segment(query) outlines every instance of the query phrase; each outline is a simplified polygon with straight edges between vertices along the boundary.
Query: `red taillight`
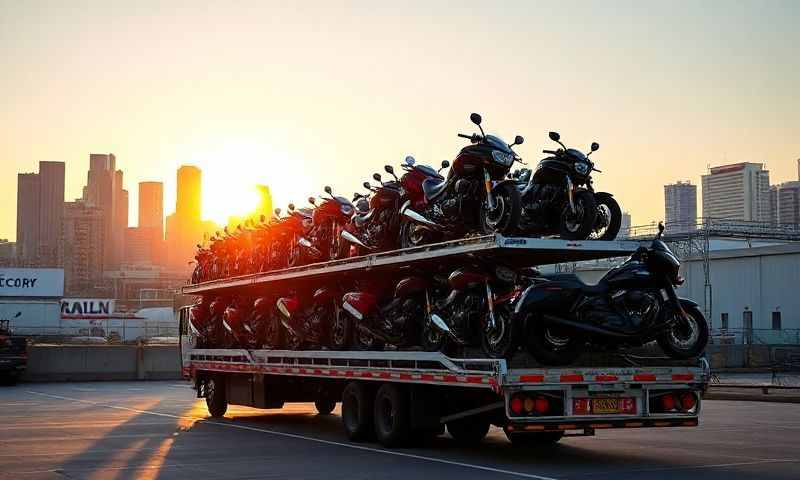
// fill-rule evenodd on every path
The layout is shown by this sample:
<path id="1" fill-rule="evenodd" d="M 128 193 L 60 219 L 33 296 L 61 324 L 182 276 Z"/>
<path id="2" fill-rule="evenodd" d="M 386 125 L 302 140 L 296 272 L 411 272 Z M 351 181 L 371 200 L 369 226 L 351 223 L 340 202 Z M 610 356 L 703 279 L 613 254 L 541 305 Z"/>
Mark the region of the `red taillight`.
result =
<path id="1" fill-rule="evenodd" d="M 666 394 L 661 397 L 661 405 L 664 411 L 671 411 L 675 409 L 676 405 L 676 397 L 672 394 Z"/>
<path id="2" fill-rule="evenodd" d="M 693 409 L 696 404 L 696 398 L 691 392 L 686 392 L 680 395 L 680 402 L 682 410 L 688 411 Z"/>
<path id="3" fill-rule="evenodd" d="M 550 409 L 550 404 L 548 399 L 544 397 L 537 397 L 535 400 L 535 409 L 537 413 L 542 414 L 546 413 Z"/>
<path id="4" fill-rule="evenodd" d="M 634 398 L 625 397 L 619 400 L 620 413 L 627 414 L 636 414 L 636 403 Z"/>
<path id="5" fill-rule="evenodd" d="M 523 401 L 519 396 L 515 396 L 511 399 L 510 406 L 511 410 L 514 414 L 518 415 L 522 413 L 523 411 Z"/>

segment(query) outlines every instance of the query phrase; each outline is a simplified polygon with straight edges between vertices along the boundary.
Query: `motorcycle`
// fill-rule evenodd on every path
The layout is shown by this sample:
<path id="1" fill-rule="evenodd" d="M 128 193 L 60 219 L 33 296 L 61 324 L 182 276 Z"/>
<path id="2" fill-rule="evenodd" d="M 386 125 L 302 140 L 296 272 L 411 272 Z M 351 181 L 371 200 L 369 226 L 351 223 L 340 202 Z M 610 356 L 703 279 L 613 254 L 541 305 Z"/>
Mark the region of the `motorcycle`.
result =
<path id="1" fill-rule="evenodd" d="M 280 218 L 280 209 L 275 210 L 276 218 L 271 225 L 269 247 L 269 262 L 270 270 L 275 270 L 302 265 L 306 262 L 303 248 L 299 245 L 299 241 L 312 228 L 312 210 L 305 208 L 296 209 L 291 202 L 288 206 L 289 216 Z"/>
<path id="2" fill-rule="evenodd" d="M 450 274 L 446 280 L 439 279 L 441 286 L 435 292 L 430 314 L 422 332 L 422 340 L 423 348 L 428 351 L 447 350 L 480 344 L 483 351 L 488 357 L 510 359 L 518 348 L 520 324 L 514 317 L 514 304 L 523 292 L 525 277 L 504 266 L 490 267 L 486 265 L 475 264 L 457 269 Z"/>
<path id="3" fill-rule="evenodd" d="M 521 144 L 524 139 L 517 135 L 513 144 L 507 144 L 498 137 L 485 134 L 481 126 L 482 117 L 474 112 L 470 118 L 482 133 L 473 135 L 458 134 L 459 137 L 470 139 L 471 144 L 463 148 L 455 159 L 445 181 L 434 177 L 425 179 L 421 185 L 421 197 L 408 199 L 401 208 L 401 213 L 405 218 L 400 230 L 400 242 L 403 248 L 416 246 L 433 241 L 456 238 L 477 231 L 484 233 L 509 233 L 515 230 L 519 221 L 521 204 L 519 192 L 514 182 L 505 178 L 514 162 L 520 160 L 511 147 Z"/>
<path id="4" fill-rule="evenodd" d="M 355 328 L 353 334 L 356 345 L 363 350 L 382 350 L 386 343 L 398 348 L 418 347 L 420 342 L 420 328 L 427 313 L 429 280 L 419 276 L 410 276 L 402 279 L 395 284 L 376 279 L 360 290 L 346 293 L 342 300 L 342 309 L 352 317 Z"/>
<path id="5" fill-rule="evenodd" d="M 244 297 L 235 297 L 231 303 L 225 309 L 222 318 L 222 325 L 225 331 L 223 335 L 223 347 L 228 348 L 255 348 L 255 332 L 247 320 L 250 315 L 250 308 L 252 304 L 250 300 Z"/>
<path id="6" fill-rule="evenodd" d="M 341 236 L 346 242 L 341 242 L 340 247 L 347 250 L 338 252 L 337 258 L 344 258 L 350 255 L 350 250 L 355 250 L 355 256 L 368 253 L 396 249 L 399 229 L 399 213 L 400 203 L 403 193 L 400 183 L 390 165 L 385 165 L 385 171 L 395 177 L 394 181 L 382 182 L 380 174 L 376 173 L 372 176 L 381 186 L 373 187 L 366 181 L 363 186 L 373 193 L 369 198 L 367 210 L 363 211 L 363 203 L 350 220 L 341 230 Z M 360 195 L 355 199 L 361 199 Z"/>
<path id="7" fill-rule="evenodd" d="M 306 348 L 330 348 L 336 350 L 343 350 L 349 346 L 349 327 L 341 324 L 346 321 L 341 314 L 341 309 L 337 301 L 341 296 L 341 291 L 339 287 L 323 287 L 316 289 L 311 296 L 306 292 L 301 292 L 288 296 L 279 298 L 276 303 L 277 309 L 280 313 L 280 321 L 286 332 L 285 344 L 289 350 L 300 350 Z"/>
<path id="8" fill-rule="evenodd" d="M 526 290 L 517 304 L 515 315 L 527 324 L 527 348 L 534 358 L 544 365 L 566 365 L 572 363 L 582 352 L 587 344 L 614 348 L 642 345 L 654 340 L 668 356 L 677 359 L 686 359 L 698 356 L 704 351 L 709 336 L 708 325 L 696 302 L 676 296 L 675 288 L 685 281 L 679 274 L 680 261 L 660 239 L 664 228 L 660 222 L 659 231 L 649 247 L 641 247 L 622 264 L 612 269 L 595 285 L 586 285 L 574 274 L 542 275 Z"/>
<path id="9" fill-rule="evenodd" d="M 560 135 L 556 132 L 550 132 L 548 137 L 563 147 L 557 150 L 542 150 L 551 156 L 541 160 L 534 173 L 529 169 L 522 169 L 515 172 L 513 176 L 520 191 L 522 206 L 518 232 L 525 235 L 550 235 L 559 234 L 561 238 L 572 240 L 596 239 L 603 240 L 614 240 L 621 226 L 621 211 L 619 205 L 610 193 L 593 191 L 591 172 L 601 172 L 590 159 L 591 154 L 599 149 L 599 143 L 591 143 L 590 153 L 585 155 L 577 149 L 567 148 L 560 140 Z"/>
<path id="10" fill-rule="evenodd" d="M 353 215 L 355 210 L 351 202 L 342 196 L 333 196 L 331 187 L 327 186 L 323 190 L 330 196 L 317 206 L 315 197 L 309 197 L 308 202 L 315 206 L 312 215 L 312 226 L 309 232 L 298 240 L 298 244 L 305 250 L 305 255 L 312 262 L 318 262 L 331 260 L 339 258 L 345 258 L 349 252 L 349 246 L 343 239 L 340 233 L 344 225 L 348 223 Z"/>
<path id="11" fill-rule="evenodd" d="M 210 321 L 211 317 L 209 310 L 209 302 L 207 297 L 202 297 L 192 305 L 189 310 L 189 318 L 188 325 L 191 332 L 195 338 L 195 348 L 207 348 L 211 346 L 210 340 L 212 332 L 212 325 Z"/>

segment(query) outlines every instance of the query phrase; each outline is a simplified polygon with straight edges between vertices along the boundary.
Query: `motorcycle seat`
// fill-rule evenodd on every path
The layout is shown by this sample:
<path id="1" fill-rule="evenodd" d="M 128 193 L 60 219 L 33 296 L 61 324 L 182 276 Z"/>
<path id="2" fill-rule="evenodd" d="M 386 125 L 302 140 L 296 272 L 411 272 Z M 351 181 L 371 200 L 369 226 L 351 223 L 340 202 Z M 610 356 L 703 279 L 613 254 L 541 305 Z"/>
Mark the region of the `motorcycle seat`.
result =
<path id="1" fill-rule="evenodd" d="M 433 200 L 446 190 L 447 185 L 447 181 L 441 181 L 437 179 L 433 178 L 428 178 L 423 181 L 422 186 L 423 191 L 427 201 Z"/>
<path id="2" fill-rule="evenodd" d="M 372 218 L 374 211 L 375 210 L 370 210 L 366 212 L 361 214 L 356 214 L 353 218 L 356 225 L 360 226 L 368 222 Z"/>
<path id="3" fill-rule="evenodd" d="M 586 284 L 576 274 L 549 274 L 543 276 L 549 280 L 568 284 L 575 288 L 579 289 L 584 293 L 588 295 L 600 295 L 608 293 L 608 285 L 602 281 L 595 285 Z"/>

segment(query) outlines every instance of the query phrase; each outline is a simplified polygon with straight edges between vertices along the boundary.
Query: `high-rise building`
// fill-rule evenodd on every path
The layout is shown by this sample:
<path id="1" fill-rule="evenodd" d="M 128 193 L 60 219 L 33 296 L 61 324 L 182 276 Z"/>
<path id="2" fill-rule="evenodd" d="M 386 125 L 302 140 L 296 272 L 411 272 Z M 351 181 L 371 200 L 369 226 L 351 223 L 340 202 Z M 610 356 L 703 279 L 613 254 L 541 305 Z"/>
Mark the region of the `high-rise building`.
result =
<path id="1" fill-rule="evenodd" d="M 29 265 L 36 261 L 39 241 L 40 182 L 39 175 L 34 173 L 18 173 L 17 198 L 17 255 L 23 264 Z"/>
<path id="2" fill-rule="evenodd" d="M 163 238 L 163 224 L 164 220 L 163 211 L 163 182 L 140 182 L 138 194 L 138 227 L 153 228 L 157 228 L 159 237 Z"/>
<path id="3" fill-rule="evenodd" d="M 697 187 L 688 181 L 679 181 L 673 184 L 664 185 L 665 207 L 665 228 L 670 233 L 677 233 L 690 231 L 695 229 L 697 216 Z"/>
<path id="4" fill-rule="evenodd" d="M 800 225 L 800 181 L 792 181 L 772 186 L 770 190 L 771 220 L 774 225 L 796 226 Z"/>
<path id="5" fill-rule="evenodd" d="M 61 227 L 64 205 L 65 179 L 65 162 L 43 161 L 39 163 L 40 207 L 38 219 L 39 223 L 39 238 L 38 253 L 40 266 L 59 266 L 58 248 L 61 235 Z"/>
<path id="6" fill-rule="evenodd" d="M 79 199 L 73 202 L 65 202 L 61 231 L 61 240 L 59 250 L 59 257 L 63 259 L 65 282 L 65 291 L 67 295 L 84 296 L 91 296 L 96 289 L 102 284 L 102 276 L 104 268 L 104 237 L 105 233 L 104 220 L 106 216 L 103 209 L 93 206 L 84 200 Z"/>
<path id="7" fill-rule="evenodd" d="M 763 164 L 746 162 L 710 168 L 709 174 L 702 176 L 702 190 L 703 218 L 730 219 L 769 223 L 771 219 L 769 187 L 769 172 L 763 169 Z"/>
<path id="8" fill-rule="evenodd" d="M 103 253 L 104 257 L 103 265 L 107 268 L 117 264 L 123 260 L 123 254 L 125 233 L 128 223 L 127 217 L 128 213 L 127 194 L 122 186 L 123 174 L 121 170 L 116 170 L 115 156 L 111 154 L 90 154 L 90 169 L 87 176 L 87 184 L 84 188 L 83 198 L 90 206 L 99 207 L 103 211 L 104 239 Z"/>
<path id="9" fill-rule="evenodd" d="M 8 267 L 16 265 L 16 243 L 12 242 L 7 239 L 0 239 L 0 267 Z"/>
<path id="10" fill-rule="evenodd" d="M 215 227 L 213 223 L 201 221 L 201 172 L 199 168 L 192 166 L 181 166 L 177 173 L 177 193 L 175 213 L 167 217 L 166 222 L 167 263 L 171 268 L 184 270 L 188 268 L 188 262 L 192 260 L 195 245 L 202 242 L 204 234 L 212 232 Z"/>
<path id="11" fill-rule="evenodd" d="M 630 213 L 623 211 L 621 215 L 621 221 L 620 230 L 618 236 L 620 238 L 626 238 L 630 237 L 631 233 L 631 225 L 632 219 Z"/>

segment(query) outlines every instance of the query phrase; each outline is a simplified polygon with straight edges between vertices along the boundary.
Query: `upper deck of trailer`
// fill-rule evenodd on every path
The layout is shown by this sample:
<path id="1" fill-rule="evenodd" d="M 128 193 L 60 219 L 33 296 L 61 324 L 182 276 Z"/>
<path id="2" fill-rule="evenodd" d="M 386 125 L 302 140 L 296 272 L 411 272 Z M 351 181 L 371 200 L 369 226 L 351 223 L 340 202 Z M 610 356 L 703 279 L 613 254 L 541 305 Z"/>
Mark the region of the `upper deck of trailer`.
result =
<path id="1" fill-rule="evenodd" d="M 319 279 L 332 275 L 367 271 L 374 272 L 389 268 L 408 267 L 422 267 L 433 262 L 440 265 L 450 261 L 462 261 L 465 257 L 496 262 L 519 268 L 557 263 L 627 256 L 634 252 L 641 244 L 636 241 L 605 241 L 589 240 L 579 241 L 556 239 L 509 237 L 496 234 L 442 242 L 418 247 L 402 249 L 278 270 L 209 281 L 182 287 L 182 293 L 192 295 L 234 289 L 277 284 L 293 280 L 314 278 Z"/>

